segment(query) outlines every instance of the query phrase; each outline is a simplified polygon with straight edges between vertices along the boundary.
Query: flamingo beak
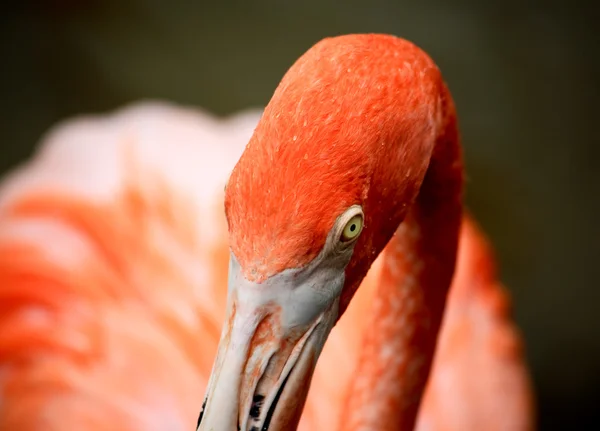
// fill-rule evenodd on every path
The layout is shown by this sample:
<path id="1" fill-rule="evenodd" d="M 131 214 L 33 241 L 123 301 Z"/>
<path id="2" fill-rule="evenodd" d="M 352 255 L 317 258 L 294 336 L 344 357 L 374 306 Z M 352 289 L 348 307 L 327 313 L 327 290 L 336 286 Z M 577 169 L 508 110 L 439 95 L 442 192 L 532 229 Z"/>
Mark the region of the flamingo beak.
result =
<path id="1" fill-rule="evenodd" d="M 316 363 L 327 337 L 337 318 L 339 293 L 343 284 L 343 272 L 330 266 L 321 269 L 287 270 L 268 279 L 260 284 L 251 282 L 244 278 L 233 254 L 230 260 L 227 316 L 198 424 L 198 431 L 275 431 L 296 429 L 301 415 Z"/>

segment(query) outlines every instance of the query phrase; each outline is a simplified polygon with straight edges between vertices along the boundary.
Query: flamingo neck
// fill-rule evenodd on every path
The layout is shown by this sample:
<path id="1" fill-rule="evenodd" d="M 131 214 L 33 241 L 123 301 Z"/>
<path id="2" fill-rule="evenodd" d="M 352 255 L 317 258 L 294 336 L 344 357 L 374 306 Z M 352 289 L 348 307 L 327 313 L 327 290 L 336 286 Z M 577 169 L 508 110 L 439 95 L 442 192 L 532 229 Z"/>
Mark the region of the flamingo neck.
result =
<path id="1" fill-rule="evenodd" d="M 361 356 L 342 416 L 340 430 L 406 430 L 413 429 L 420 402 L 430 370 L 442 316 L 455 265 L 462 210 L 463 167 L 454 106 L 448 90 L 444 87 L 443 106 L 445 125 L 437 138 L 428 170 L 415 202 L 394 236 L 383 251 L 383 262 L 376 294 L 369 311 Z"/>

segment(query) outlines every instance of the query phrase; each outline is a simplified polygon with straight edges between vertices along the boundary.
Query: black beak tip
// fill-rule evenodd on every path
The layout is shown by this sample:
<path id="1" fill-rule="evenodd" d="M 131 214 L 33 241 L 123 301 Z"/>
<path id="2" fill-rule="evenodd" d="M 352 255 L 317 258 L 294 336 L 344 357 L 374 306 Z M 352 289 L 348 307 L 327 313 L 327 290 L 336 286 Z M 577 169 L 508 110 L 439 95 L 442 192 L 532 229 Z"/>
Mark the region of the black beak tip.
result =
<path id="1" fill-rule="evenodd" d="M 200 426 L 204 412 L 206 405 L 206 398 L 205 398 L 202 405 L 201 411 L 198 418 L 196 429 Z"/>

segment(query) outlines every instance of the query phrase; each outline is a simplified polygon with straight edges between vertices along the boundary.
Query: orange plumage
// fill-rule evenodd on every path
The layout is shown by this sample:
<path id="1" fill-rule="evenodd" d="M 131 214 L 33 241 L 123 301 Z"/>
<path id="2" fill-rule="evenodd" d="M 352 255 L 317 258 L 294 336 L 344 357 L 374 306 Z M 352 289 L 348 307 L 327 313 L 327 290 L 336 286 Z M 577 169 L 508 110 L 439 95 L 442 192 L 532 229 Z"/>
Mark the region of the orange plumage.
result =
<path id="1" fill-rule="evenodd" d="M 58 430 L 67 429 L 178 430 L 193 429 L 206 388 L 225 317 L 229 251 L 227 222 L 223 213 L 224 186 L 259 118 L 252 112 L 220 121 L 206 114 L 164 105 L 144 104 L 104 117 L 75 119 L 53 130 L 32 162 L 3 181 L 0 198 L 0 430 Z M 432 369 L 422 404 L 420 398 L 431 356 L 446 290 L 417 288 L 442 284 L 454 271 L 455 238 L 444 236 L 446 226 L 460 224 L 462 173 L 453 104 L 434 65 L 415 46 L 394 38 L 370 36 L 345 40 L 353 46 L 368 41 L 363 56 L 373 62 L 399 52 L 413 57 L 417 68 L 427 68 L 420 91 L 443 95 L 436 115 L 442 118 L 432 159 L 415 170 L 427 171 L 413 211 L 401 210 L 394 219 L 407 218 L 373 264 L 348 307 L 329 336 L 315 369 L 299 430 L 403 429 L 411 427 L 418 408 L 418 430 L 532 430 L 532 394 L 518 334 L 510 318 L 507 295 L 496 279 L 490 248 L 472 220 L 463 217 L 456 270 L 447 302 Z M 252 270 L 245 275 L 255 279 L 310 260 L 315 253 L 309 241 L 300 248 L 305 254 L 293 255 L 303 237 L 291 235 L 291 242 L 248 242 L 250 232 L 263 239 L 285 232 L 314 232 L 314 245 L 321 244 L 336 196 L 316 219 L 303 212 L 307 225 L 285 226 L 287 209 L 274 227 L 259 225 L 260 218 L 235 219 L 239 173 L 235 171 L 227 185 L 229 221 L 237 230 L 231 245 Z M 311 137 L 273 120 L 259 127 L 243 157 L 251 158 L 266 148 L 266 136 L 302 141 Z M 278 153 L 276 141 L 265 157 L 288 157 L 298 175 L 310 173 L 315 164 L 291 152 Z M 266 114 L 277 119 L 277 108 L 286 111 L 291 82 L 284 80 Z M 273 190 L 266 187 L 243 192 L 256 199 L 256 211 L 278 206 L 268 198 Z M 376 227 L 388 215 L 375 209 L 383 196 L 373 196 L 366 221 Z M 423 262 L 412 254 L 430 248 L 448 259 Z M 331 58 L 328 42 L 318 46 L 305 61 Z M 385 144 L 396 135 L 388 130 L 367 145 Z M 368 153 L 344 161 L 347 169 L 366 160 Z M 375 236 L 369 247 L 383 248 L 389 238 Z M 245 163 L 256 168 L 243 174 L 264 177 L 260 164 Z M 419 208 L 439 207 L 436 218 L 428 218 Z M 323 204 L 316 196 L 307 207 L 317 214 Z M 257 247 L 266 261 L 250 262 Z M 356 137 L 369 137 L 357 122 Z M 397 95 L 378 95 L 388 99 L 390 110 Z M 407 115 L 393 109 L 380 115 Z M 345 109 L 360 109 L 338 99 Z M 315 97 L 329 94 L 317 87 Z M 379 109 L 374 101 L 363 109 Z M 407 197 L 417 192 L 407 185 Z M 374 43 L 383 53 L 370 50 Z"/>
<path id="2" fill-rule="evenodd" d="M 0 378 L 0 429 L 13 430 L 61 429 L 184 430 L 194 426 L 218 342 L 225 303 L 228 254 L 226 224 L 220 206 L 224 181 L 258 118 L 252 114 L 221 123 L 205 115 L 167 106 L 141 105 L 107 117 L 71 121 L 48 136 L 39 155 L 22 170 L 6 180 L 0 196 Z M 479 430 L 481 423 L 495 424 L 512 418 L 520 427 L 498 426 L 494 429 L 531 429 L 530 389 L 517 335 L 510 322 L 505 295 L 495 280 L 488 250 L 472 224 L 464 222 L 458 268 L 450 296 L 437 356 L 419 420 L 419 430 Z M 332 332 L 316 368 L 300 429 L 305 430 L 338 428 L 360 353 L 366 315 L 385 262 L 380 259 L 375 263 L 346 312 Z M 215 160 L 226 160 L 220 180 L 207 184 L 208 174 L 178 162 L 188 157 L 204 157 L 207 145 L 215 150 Z M 214 187 L 214 199 L 203 200 L 189 192 L 189 183 Z M 162 136 L 179 135 L 180 141 L 155 146 L 148 132 L 160 128 Z M 484 378 L 503 375 L 502 387 Z M 452 380 L 449 386 L 442 372 Z"/>

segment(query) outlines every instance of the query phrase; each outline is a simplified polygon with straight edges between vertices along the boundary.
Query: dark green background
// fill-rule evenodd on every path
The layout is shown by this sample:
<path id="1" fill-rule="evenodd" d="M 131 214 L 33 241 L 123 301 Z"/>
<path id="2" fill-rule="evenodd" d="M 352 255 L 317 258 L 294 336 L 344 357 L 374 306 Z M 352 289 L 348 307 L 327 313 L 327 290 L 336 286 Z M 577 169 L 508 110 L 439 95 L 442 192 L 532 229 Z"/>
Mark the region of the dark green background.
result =
<path id="1" fill-rule="evenodd" d="M 408 38 L 429 52 L 442 69 L 458 107 L 469 173 L 467 203 L 495 242 L 502 266 L 502 278 L 514 295 L 516 318 L 523 330 L 538 395 L 541 429 L 578 429 L 593 417 L 600 378 L 599 241 L 599 176 L 598 47 L 593 2 L 551 3 L 535 7 L 516 1 L 429 0 L 412 2 L 385 0 L 361 1 L 236 1 L 207 3 L 200 1 L 56 1 L 6 3 L 1 7 L 0 174 L 29 156 L 42 133 L 55 122 L 73 114 L 107 111 L 139 99 L 156 98 L 205 107 L 221 115 L 266 103 L 283 73 L 299 55 L 322 37 L 350 32 L 386 32 Z"/>

